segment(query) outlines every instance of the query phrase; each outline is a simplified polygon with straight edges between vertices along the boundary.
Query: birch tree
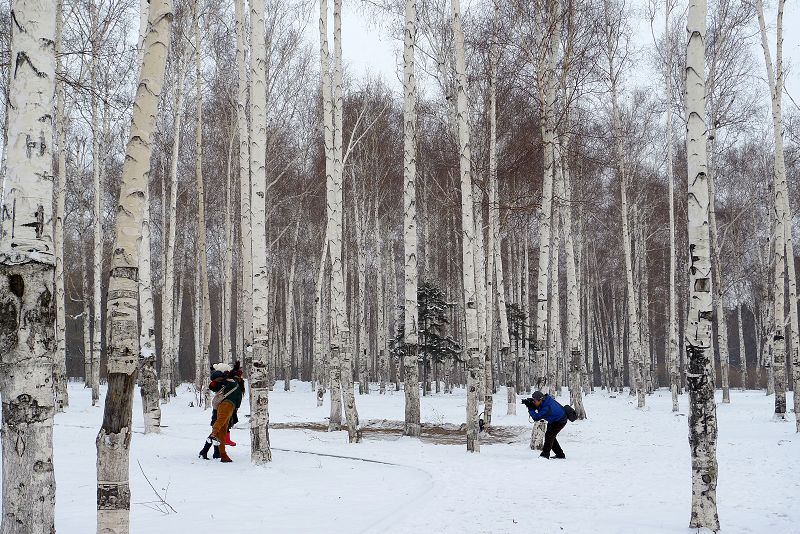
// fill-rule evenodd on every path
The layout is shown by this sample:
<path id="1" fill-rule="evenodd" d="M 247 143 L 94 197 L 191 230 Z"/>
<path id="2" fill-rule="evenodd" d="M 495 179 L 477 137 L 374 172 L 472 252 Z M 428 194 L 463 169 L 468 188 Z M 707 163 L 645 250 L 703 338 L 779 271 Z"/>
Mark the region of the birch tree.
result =
<path id="1" fill-rule="evenodd" d="M 475 235 L 473 189 L 471 163 L 468 98 L 467 94 L 468 88 L 465 62 L 464 35 L 461 16 L 460 0 L 451 0 L 455 66 L 457 127 L 459 152 L 459 166 L 461 197 L 462 249 L 464 305 L 466 326 L 467 374 L 466 430 L 467 448 L 468 452 L 480 452 L 478 429 L 478 393 L 480 365 L 479 338 L 476 285 L 476 261 L 483 261 L 475 258 Z"/>
<path id="2" fill-rule="evenodd" d="M 348 323 L 347 303 L 343 259 L 343 196 L 342 107 L 342 75 L 341 8 L 341 0 L 334 0 L 333 14 L 334 24 L 334 63 L 332 73 L 333 146 L 332 171 L 332 188 L 328 196 L 328 219 L 331 231 L 329 246 L 331 257 L 331 281 L 332 365 L 337 365 L 337 357 L 341 357 L 339 374 L 348 429 L 348 436 L 351 443 L 361 442 L 361 431 L 353 388 L 351 335 Z"/>
<path id="3" fill-rule="evenodd" d="M 141 321 L 139 347 L 139 374 L 138 379 L 142 401 L 145 433 L 160 433 L 161 410 L 159 400 L 159 383 L 155 368 L 156 353 L 155 338 L 155 321 L 151 275 L 150 240 L 151 229 L 150 214 L 150 186 L 146 184 L 144 190 L 144 202 L 142 224 L 142 237 L 140 242 L 139 261 L 139 274 L 138 287 Z"/>
<path id="4" fill-rule="evenodd" d="M 269 286 L 266 204 L 266 82 L 265 9 L 264 0 L 251 0 L 250 35 L 251 56 L 250 141 L 250 171 L 252 191 L 251 204 L 252 215 L 253 317 L 253 358 L 250 371 L 251 425 L 251 459 L 254 464 L 260 465 L 272 461 L 268 429 L 269 418 L 268 405 L 269 382 L 268 378 L 269 344 L 268 318 Z"/>
<path id="5" fill-rule="evenodd" d="M 147 32 L 144 43 L 144 57 L 135 99 L 123 170 L 108 293 L 111 324 L 108 365 L 108 386 L 102 426 L 96 440 L 97 452 L 97 531 L 111 534 L 123 534 L 129 532 L 130 493 L 129 482 L 129 453 L 132 434 L 132 398 L 139 355 L 137 284 L 139 267 L 139 254 L 144 206 L 144 192 L 150 175 L 151 137 L 155 127 L 155 118 L 163 82 L 173 14 L 171 0 L 151 0 Z"/>
<path id="6" fill-rule="evenodd" d="M 785 164 L 784 147 L 785 130 L 782 107 L 782 94 L 784 90 L 783 49 L 783 19 L 785 0 L 777 0 L 776 53 L 774 66 L 772 60 L 767 37 L 763 0 L 756 0 L 758 19 L 770 93 L 775 151 L 773 165 L 774 176 L 773 195 L 774 222 L 773 239 L 774 290 L 773 313 L 772 361 L 775 389 L 775 418 L 784 419 L 786 412 L 786 352 L 784 302 L 787 278 L 785 274 L 788 270 L 789 300 L 789 320 L 792 339 L 792 353 L 791 357 L 795 392 L 800 384 L 800 331 L 798 327 L 796 276 L 792 237 L 792 221 Z M 796 416 L 797 431 L 800 432 L 800 397 L 795 393 L 794 405 Z"/>
<path id="7" fill-rule="evenodd" d="M 66 321 L 64 275 L 64 228 L 66 185 L 67 174 L 66 169 L 66 157 L 67 149 L 66 142 L 65 81 L 56 81 L 56 134 L 57 168 L 54 185 L 55 192 L 53 238 L 55 265 L 55 300 L 56 306 L 55 321 L 56 348 L 54 373 L 53 377 L 56 393 L 55 406 L 57 412 L 62 412 L 69 404 L 66 362 Z M 57 61 L 56 72 L 63 72 L 64 68 L 61 54 L 63 47 L 64 1 L 59 0 L 56 5 L 56 20 L 55 41 Z"/>
<path id="8" fill-rule="evenodd" d="M 54 284 L 55 262 L 53 247 L 53 176 L 52 171 L 53 105 L 56 83 L 56 13 L 51 2 L 36 0 L 16 0 L 12 5 L 11 54 L 14 67 L 9 82 L 6 166 L 0 234 L 0 366 L 3 376 L 0 392 L 2 396 L 2 523 L 0 530 L 10 533 L 55 532 L 55 480 L 53 464 L 53 421 L 55 412 L 53 378 L 55 366 L 54 343 Z"/>
<path id="9" fill-rule="evenodd" d="M 420 407 L 417 346 L 418 338 L 418 324 L 417 289 L 418 278 L 417 253 L 416 178 L 416 101 L 417 95 L 414 56 L 416 41 L 417 13 L 416 0 L 405 0 L 404 51 L 403 55 L 404 67 L 403 79 L 404 91 L 404 181 L 403 200 L 404 204 L 403 219 L 404 255 L 404 310 L 404 336 L 405 352 L 403 357 L 404 371 L 405 413 L 405 435 L 419 437 L 420 433 Z"/>
<path id="10" fill-rule="evenodd" d="M 692 499 L 690 528 L 704 528 L 716 532 L 720 528 L 716 505 L 717 463 L 716 453 L 717 427 L 713 382 L 711 376 L 713 352 L 712 341 L 712 322 L 713 312 L 709 225 L 709 209 L 710 199 L 706 173 L 705 74 L 705 44 L 707 5 L 705 0 L 691 0 L 688 13 L 685 82 L 685 113 L 687 120 L 688 214 L 689 264 L 689 311 L 686 335 L 687 368 L 687 384 L 689 392 L 690 411 L 688 420 L 692 470 Z"/>

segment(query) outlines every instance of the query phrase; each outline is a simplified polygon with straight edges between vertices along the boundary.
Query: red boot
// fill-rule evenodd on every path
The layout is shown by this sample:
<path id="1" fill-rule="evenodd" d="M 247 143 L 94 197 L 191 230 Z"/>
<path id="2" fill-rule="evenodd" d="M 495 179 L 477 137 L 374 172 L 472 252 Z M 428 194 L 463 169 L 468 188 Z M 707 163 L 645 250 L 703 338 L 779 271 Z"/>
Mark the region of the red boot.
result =
<path id="1" fill-rule="evenodd" d="M 229 446 L 233 446 L 235 447 L 237 445 L 236 442 L 233 442 L 230 437 L 230 432 L 228 432 L 226 436 L 226 445 Z"/>

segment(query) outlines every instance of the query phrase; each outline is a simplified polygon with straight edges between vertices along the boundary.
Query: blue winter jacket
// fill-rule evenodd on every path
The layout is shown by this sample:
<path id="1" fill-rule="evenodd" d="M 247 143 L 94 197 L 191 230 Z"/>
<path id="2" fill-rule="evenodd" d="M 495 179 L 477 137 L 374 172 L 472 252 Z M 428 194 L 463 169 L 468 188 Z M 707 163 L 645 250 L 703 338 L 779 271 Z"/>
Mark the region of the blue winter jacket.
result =
<path id="1" fill-rule="evenodd" d="M 532 409 L 528 412 L 535 422 L 543 419 L 550 423 L 560 422 L 567 418 L 566 414 L 562 406 L 547 393 L 538 409 Z"/>

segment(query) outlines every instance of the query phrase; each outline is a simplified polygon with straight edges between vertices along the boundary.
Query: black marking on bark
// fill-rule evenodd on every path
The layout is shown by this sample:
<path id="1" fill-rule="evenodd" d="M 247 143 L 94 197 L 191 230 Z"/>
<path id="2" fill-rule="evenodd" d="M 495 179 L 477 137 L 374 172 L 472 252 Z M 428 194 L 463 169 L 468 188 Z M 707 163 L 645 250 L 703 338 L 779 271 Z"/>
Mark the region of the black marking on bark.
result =
<path id="1" fill-rule="evenodd" d="M 138 268 L 129 266 L 120 266 L 112 269 L 111 274 L 111 278 L 122 278 L 129 279 L 133 281 L 138 282 Z"/>
<path id="2" fill-rule="evenodd" d="M 7 403 L 6 407 L 3 411 L 3 418 L 5 423 L 15 432 L 18 427 L 46 421 L 52 414 L 52 407 L 40 406 L 37 400 L 30 395 L 26 394 L 21 394 Z"/>
<path id="3" fill-rule="evenodd" d="M 31 68 L 38 78 L 46 78 L 47 74 L 37 69 L 31 61 L 25 52 L 21 51 L 17 53 L 15 65 L 14 77 L 16 78 L 18 69 L 21 65 L 25 63 L 29 64 Z"/>
<path id="4" fill-rule="evenodd" d="M 699 319 L 704 320 L 706 320 L 710 322 L 713 321 L 713 311 L 709 310 L 705 311 L 700 311 L 699 314 Z"/>
<path id="5" fill-rule="evenodd" d="M 6 355 L 18 342 L 18 315 L 17 302 L 13 299 L 9 298 L 0 303 L 0 354 Z"/>
<path id="6" fill-rule="evenodd" d="M 19 24 L 18 20 L 15 15 L 15 12 L 12 8 L 11 13 L 11 20 L 20 32 L 24 33 L 25 29 Z"/>
<path id="7" fill-rule="evenodd" d="M 130 487 L 126 484 L 98 484 L 97 491 L 97 510 L 126 510 L 130 509 Z"/>
<path id="8" fill-rule="evenodd" d="M 8 276 L 9 288 L 12 293 L 18 298 L 21 299 L 24 293 L 24 281 L 21 275 L 15 273 Z"/>
<path id="9" fill-rule="evenodd" d="M 711 291 L 711 283 L 710 278 L 696 278 L 694 286 L 695 292 L 701 292 L 706 293 Z"/>

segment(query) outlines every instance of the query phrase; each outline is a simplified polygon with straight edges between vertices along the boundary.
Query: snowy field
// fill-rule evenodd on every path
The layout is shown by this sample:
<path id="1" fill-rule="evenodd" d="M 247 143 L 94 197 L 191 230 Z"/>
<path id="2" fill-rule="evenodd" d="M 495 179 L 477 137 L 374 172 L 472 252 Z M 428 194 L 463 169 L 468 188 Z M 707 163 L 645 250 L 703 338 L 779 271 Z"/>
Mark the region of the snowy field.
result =
<path id="1" fill-rule="evenodd" d="M 568 460 L 541 460 L 527 447 L 530 426 L 522 405 L 515 416 L 505 416 L 504 389 L 495 396 L 495 425 L 511 427 L 512 443 L 484 445 L 480 454 L 468 454 L 463 445 L 436 444 L 387 434 L 373 435 L 357 446 L 348 444 L 346 432 L 326 433 L 304 429 L 272 429 L 273 464 L 256 468 L 249 463 L 248 406 L 240 408 L 241 421 L 231 436 L 239 445 L 228 450 L 235 463 L 225 464 L 196 458 L 208 430 L 210 412 L 188 406 L 195 397 L 184 384 L 177 399 L 163 407 L 163 434 L 143 435 L 138 391 L 134 414 L 135 429 L 131 457 L 132 514 L 131 527 L 134 533 L 182 533 L 219 531 L 243 533 L 324 532 L 373 533 L 687 533 L 690 502 L 690 478 L 685 396 L 681 397 L 681 414 L 671 414 L 669 392 L 663 390 L 647 398 L 648 408 L 638 411 L 628 394 L 613 399 L 599 390 L 585 400 L 590 419 L 568 425 L 559 437 Z M 770 419 L 773 399 L 760 391 L 732 392 L 732 404 L 719 406 L 719 512 L 724 533 L 799 533 L 800 511 L 794 504 L 800 492 L 800 440 L 793 421 L 778 424 Z M 69 411 L 56 417 L 55 462 L 57 485 L 56 527 L 60 534 L 87 534 L 95 530 L 95 438 L 102 419 L 102 407 L 90 407 L 90 393 L 79 384 L 71 384 Z M 329 406 L 317 407 L 309 383 L 292 382 L 292 392 L 283 392 L 281 383 L 270 395 L 271 423 L 324 422 Z M 437 395 L 422 398 L 422 420 L 431 423 L 462 423 L 466 402 L 462 391 L 453 395 Z M 403 419 L 403 391 L 356 396 L 361 420 Z M 157 499 L 143 472 L 176 512 L 164 514 L 151 502 Z"/>

